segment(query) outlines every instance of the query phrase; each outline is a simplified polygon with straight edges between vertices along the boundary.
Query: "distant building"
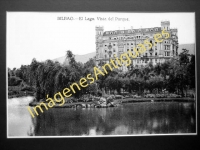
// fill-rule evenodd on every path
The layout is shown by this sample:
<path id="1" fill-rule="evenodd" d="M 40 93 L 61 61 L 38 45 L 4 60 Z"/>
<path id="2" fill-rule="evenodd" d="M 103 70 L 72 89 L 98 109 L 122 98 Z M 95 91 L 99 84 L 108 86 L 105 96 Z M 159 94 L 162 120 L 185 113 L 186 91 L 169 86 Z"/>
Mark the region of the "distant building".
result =
<path id="1" fill-rule="evenodd" d="M 132 59 L 132 66 L 135 67 L 139 67 L 144 66 L 150 62 L 154 65 L 158 63 L 162 63 L 166 61 L 165 60 L 178 56 L 178 38 L 177 34 L 178 30 L 176 29 L 170 29 L 170 22 L 168 21 L 162 21 L 161 23 L 161 27 L 146 28 L 134 29 L 122 30 L 108 31 L 104 31 L 104 27 L 96 27 L 96 60 L 97 66 L 101 61 L 104 62 L 109 62 L 110 58 L 114 58 L 114 54 L 118 57 L 122 54 L 130 50 L 134 55 L 133 47 L 134 48 L 138 48 L 136 47 L 139 43 L 143 43 L 148 37 L 149 40 L 153 45 L 152 49 L 147 51 L 141 55 L 136 58 Z M 153 43 L 157 41 L 154 40 L 154 34 L 159 33 L 161 33 L 164 28 L 170 35 L 166 40 L 163 36 L 164 41 L 160 43 L 156 43 L 155 47 Z M 124 64 L 123 66 L 119 68 L 123 71 L 127 71 L 128 69 Z"/>

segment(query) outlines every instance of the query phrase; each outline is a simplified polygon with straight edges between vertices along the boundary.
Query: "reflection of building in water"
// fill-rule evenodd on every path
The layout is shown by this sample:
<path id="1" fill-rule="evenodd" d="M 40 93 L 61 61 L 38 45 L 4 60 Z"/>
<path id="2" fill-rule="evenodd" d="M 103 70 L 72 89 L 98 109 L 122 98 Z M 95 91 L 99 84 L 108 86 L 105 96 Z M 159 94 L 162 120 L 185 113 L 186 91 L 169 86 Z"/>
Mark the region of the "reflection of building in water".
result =
<path id="1" fill-rule="evenodd" d="M 149 40 L 153 45 L 153 47 L 149 50 L 142 54 L 136 58 L 132 59 L 132 64 L 134 67 L 138 67 L 143 66 L 150 62 L 154 65 L 158 63 L 162 63 L 166 61 L 165 60 L 169 59 L 178 55 L 178 38 L 177 34 L 178 30 L 176 29 L 171 29 L 170 26 L 170 22 L 168 21 L 162 21 L 161 23 L 161 27 L 146 28 L 134 29 L 122 30 L 108 31 L 104 31 L 104 27 L 96 27 L 96 60 L 97 66 L 101 61 L 104 62 L 109 62 L 110 58 L 114 58 L 114 54 L 119 58 L 120 55 L 130 50 L 134 55 L 135 53 L 133 49 L 135 48 L 138 50 L 139 47 L 135 47 L 140 43 L 144 44 L 144 40 L 149 39 Z M 169 34 L 169 38 L 165 39 L 165 36 L 162 37 L 163 41 L 161 43 L 157 43 L 154 39 L 154 34 L 159 33 L 160 33 L 165 29 Z M 124 64 L 120 69 L 120 70 L 127 71 L 128 69 Z"/>
<path id="2" fill-rule="evenodd" d="M 107 109 L 100 109 L 99 112 L 99 116 L 101 116 L 101 118 L 103 121 L 107 121 L 106 120 Z"/>

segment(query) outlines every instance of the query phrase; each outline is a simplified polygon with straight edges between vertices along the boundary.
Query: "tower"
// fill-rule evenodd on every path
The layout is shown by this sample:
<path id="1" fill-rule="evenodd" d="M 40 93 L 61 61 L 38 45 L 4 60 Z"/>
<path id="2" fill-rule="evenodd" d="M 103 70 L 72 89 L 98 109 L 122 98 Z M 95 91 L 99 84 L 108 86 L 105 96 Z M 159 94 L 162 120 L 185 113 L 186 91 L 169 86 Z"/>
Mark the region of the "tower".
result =
<path id="1" fill-rule="evenodd" d="M 96 35 L 96 39 L 95 37 L 96 41 L 96 59 L 102 58 L 102 53 L 101 49 L 102 45 L 102 39 L 103 41 L 102 37 L 103 38 L 104 27 L 102 26 L 97 26 L 95 27 Z"/>
<path id="2" fill-rule="evenodd" d="M 161 24 L 161 30 L 165 30 L 164 29 L 167 31 L 170 30 L 170 21 L 162 21 Z"/>
<path id="3" fill-rule="evenodd" d="M 102 26 L 96 26 L 95 31 L 96 29 L 96 38 L 98 36 L 102 36 L 103 35 L 104 27 Z"/>

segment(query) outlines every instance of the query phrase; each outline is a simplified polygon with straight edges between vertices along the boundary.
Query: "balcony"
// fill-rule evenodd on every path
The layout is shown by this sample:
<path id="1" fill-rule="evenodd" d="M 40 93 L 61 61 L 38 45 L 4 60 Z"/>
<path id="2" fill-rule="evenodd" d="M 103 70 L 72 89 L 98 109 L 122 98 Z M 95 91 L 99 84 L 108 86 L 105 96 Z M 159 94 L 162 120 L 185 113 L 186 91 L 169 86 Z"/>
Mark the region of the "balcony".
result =
<path id="1" fill-rule="evenodd" d="M 153 53 L 155 51 L 151 48 L 152 49 L 148 50 L 149 52 Z"/>

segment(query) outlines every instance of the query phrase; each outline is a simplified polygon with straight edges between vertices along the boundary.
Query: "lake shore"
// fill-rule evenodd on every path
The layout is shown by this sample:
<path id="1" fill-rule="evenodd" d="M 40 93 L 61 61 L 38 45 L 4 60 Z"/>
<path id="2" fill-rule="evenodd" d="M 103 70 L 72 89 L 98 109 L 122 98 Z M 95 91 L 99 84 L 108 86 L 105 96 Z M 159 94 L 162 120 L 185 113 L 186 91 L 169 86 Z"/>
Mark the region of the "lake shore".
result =
<path id="1" fill-rule="evenodd" d="M 184 97 L 186 98 L 130 98 L 120 99 L 114 100 L 114 105 L 118 105 L 124 103 L 129 103 L 146 102 L 196 102 L 195 98 L 190 98 Z M 96 102 L 98 101 L 93 101 L 91 102 L 80 102 L 70 103 L 66 103 L 61 106 L 59 105 L 61 104 L 55 104 L 54 108 L 71 108 L 75 106 L 80 106 L 78 105 L 86 107 L 92 104 L 95 104 L 97 106 L 101 106 Z M 34 101 L 32 103 L 31 101 L 28 105 L 33 107 L 38 105 L 43 101 L 38 102 Z M 48 103 L 46 102 L 44 101 L 44 103 Z"/>

